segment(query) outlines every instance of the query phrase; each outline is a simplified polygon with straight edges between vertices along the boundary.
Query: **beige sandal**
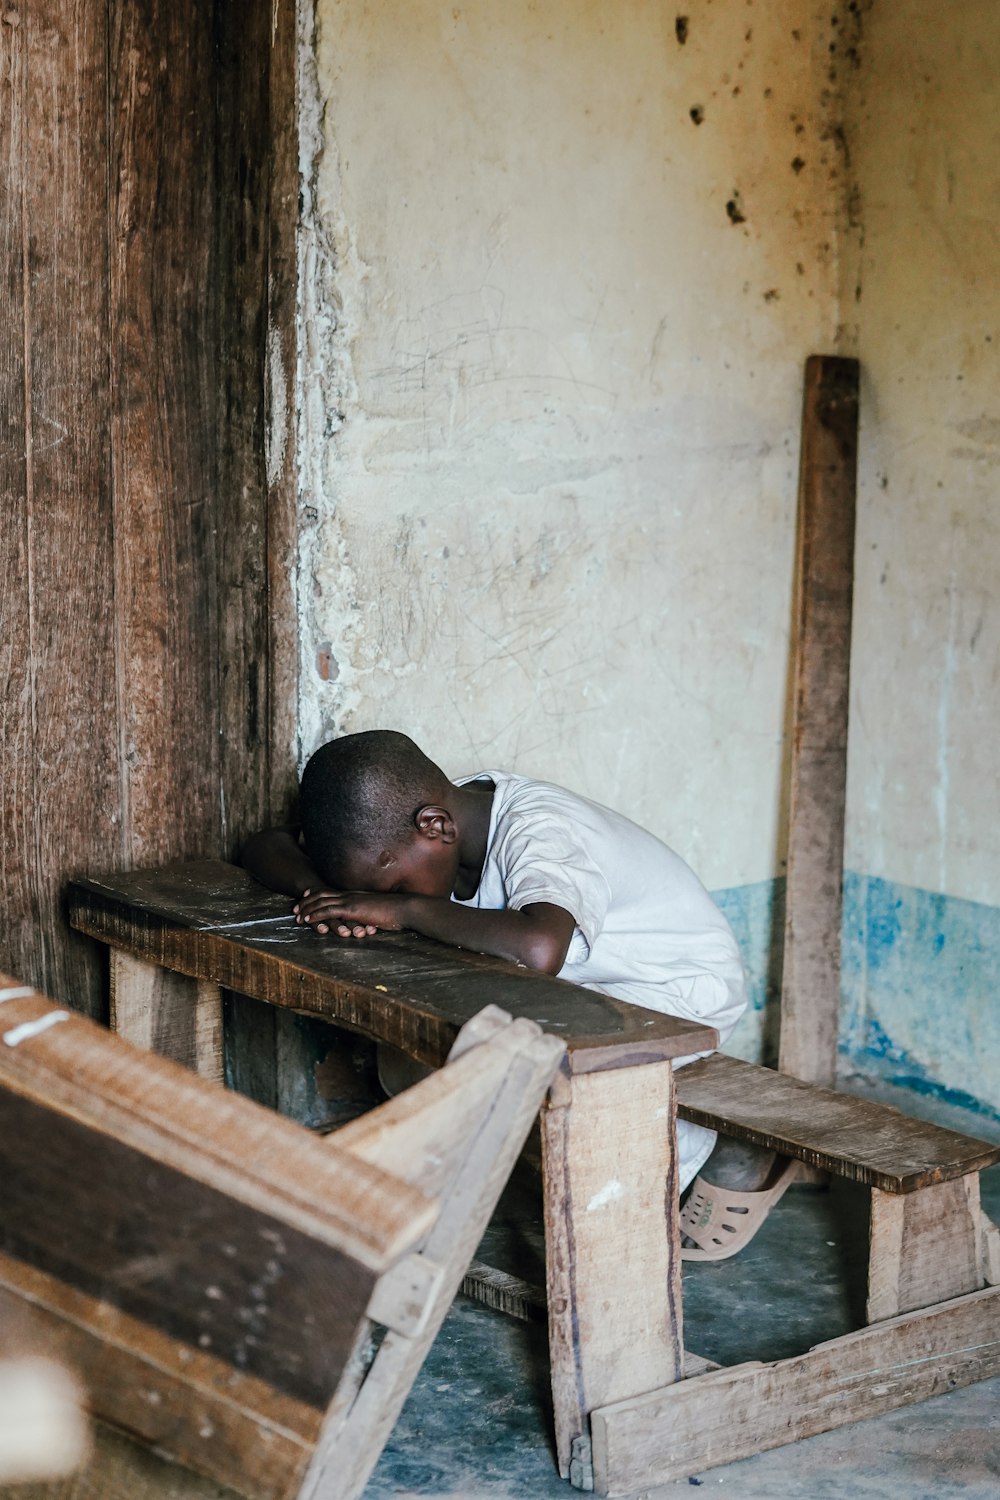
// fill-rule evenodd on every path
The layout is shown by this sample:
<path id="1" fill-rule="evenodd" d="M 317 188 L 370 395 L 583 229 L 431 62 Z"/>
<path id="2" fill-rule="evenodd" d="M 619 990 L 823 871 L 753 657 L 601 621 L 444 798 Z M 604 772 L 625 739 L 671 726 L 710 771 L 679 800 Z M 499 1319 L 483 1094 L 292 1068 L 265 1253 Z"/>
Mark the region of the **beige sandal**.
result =
<path id="1" fill-rule="evenodd" d="M 682 1259 L 690 1261 L 716 1261 L 728 1258 L 742 1250 L 754 1236 L 770 1210 L 798 1175 L 799 1161 L 787 1158 L 779 1165 L 773 1185 L 754 1191 L 723 1189 L 697 1176 L 681 1211 L 680 1220 L 682 1234 L 695 1242 L 694 1246 L 681 1248 Z"/>

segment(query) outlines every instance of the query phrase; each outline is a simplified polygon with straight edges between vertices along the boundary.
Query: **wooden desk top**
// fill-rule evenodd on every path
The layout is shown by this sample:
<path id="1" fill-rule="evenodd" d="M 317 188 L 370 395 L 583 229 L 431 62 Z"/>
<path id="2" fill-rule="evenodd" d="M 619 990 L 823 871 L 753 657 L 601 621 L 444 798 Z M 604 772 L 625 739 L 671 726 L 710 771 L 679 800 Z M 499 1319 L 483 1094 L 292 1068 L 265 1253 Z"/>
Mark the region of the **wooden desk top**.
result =
<path id="1" fill-rule="evenodd" d="M 691 1055 L 717 1046 L 715 1029 L 633 1006 L 538 972 L 407 933 L 382 934 L 360 941 L 323 937 L 293 922 L 288 898 L 265 890 L 243 869 L 218 861 L 196 861 L 77 882 L 69 888 L 70 923 L 80 931 L 151 962 L 289 1009 L 319 1017 L 396 1046 L 419 1061 L 440 1066 L 461 1026 L 488 1003 L 532 1020 L 567 1043 L 570 1071 L 586 1073 Z"/>

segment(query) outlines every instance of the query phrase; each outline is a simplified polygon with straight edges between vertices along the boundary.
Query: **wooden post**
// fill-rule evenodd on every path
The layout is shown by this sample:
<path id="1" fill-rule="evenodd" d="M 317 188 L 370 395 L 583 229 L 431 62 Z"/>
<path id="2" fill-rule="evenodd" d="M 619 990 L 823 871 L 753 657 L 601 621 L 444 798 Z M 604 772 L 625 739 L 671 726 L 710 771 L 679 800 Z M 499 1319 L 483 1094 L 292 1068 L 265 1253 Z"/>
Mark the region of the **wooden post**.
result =
<path id="1" fill-rule="evenodd" d="M 852 359 L 813 355 L 806 363 L 800 469 L 797 601 L 794 653 L 786 907 L 779 1058 L 780 1070 L 809 1081 L 832 1085 L 835 1077 L 839 1010 L 843 848 L 855 511 L 859 364 Z"/>
<path id="2" fill-rule="evenodd" d="M 569 1476 L 571 1461 L 582 1462 L 581 1447 L 589 1448 L 589 1415 L 595 1409 L 643 1390 L 657 1389 L 682 1377 L 683 1351 L 679 1243 L 672 1064 L 661 1062 L 570 1077 L 568 1103 L 546 1109 L 542 1116 L 546 1250 L 551 1368 L 558 1459 L 561 1475 Z"/>
<path id="3" fill-rule="evenodd" d="M 874 1323 L 982 1289 L 986 1282 L 978 1171 L 953 1181 L 937 1184 L 908 1195 L 893 1195 L 872 1189 L 867 1322 Z"/>
<path id="4" fill-rule="evenodd" d="M 223 1082 L 222 1002 L 219 987 L 206 980 L 199 980 L 161 968 L 120 950 L 111 949 L 111 1030 L 139 1048 L 156 1052 L 194 1070 L 201 1076 L 217 1082 Z"/>

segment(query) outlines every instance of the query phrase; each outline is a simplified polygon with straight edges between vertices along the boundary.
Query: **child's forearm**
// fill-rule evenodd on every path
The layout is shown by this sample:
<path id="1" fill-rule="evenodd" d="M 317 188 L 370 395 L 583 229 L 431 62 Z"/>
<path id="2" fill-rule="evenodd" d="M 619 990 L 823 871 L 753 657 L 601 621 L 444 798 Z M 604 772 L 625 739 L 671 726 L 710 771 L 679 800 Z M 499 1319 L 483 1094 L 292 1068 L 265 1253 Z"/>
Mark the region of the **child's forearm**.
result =
<path id="1" fill-rule="evenodd" d="M 466 907 L 447 900 L 408 895 L 402 899 L 409 905 L 403 924 L 412 930 L 447 943 L 485 953 L 553 974 L 562 967 L 574 927 L 574 918 L 561 908 L 541 903 L 519 910 L 485 910 Z"/>
<path id="2" fill-rule="evenodd" d="M 485 910 L 466 907 L 444 898 L 402 893 L 343 893 L 318 890 L 296 907 L 299 920 L 324 935 L 331 931 L 339 936 L 360 938 L 377 929 L 391 930 L 408 929 L 440 941 L 490 955 L 554 974 L 562 967 L 575 925 L 574 916 L 559 906 L 540 902 L 519 910 Z"/>
<path id="3" fill-rule="evenodd" d="M 541 902 L 518 911 L 492 912 L 425 895 L 407 895 L 403 898 L 409 906 L 402 925 L 429 938 L 503 959 L 556 975 L 564 964 L 574 927 L 573 917 L 561 907 Z"/>
<path id="4" fill-rule="evenodd" d="M 271 889 L 298 899 L 308 888 L 317 889 L 323 885 L 322 878 L 308 859 L 298 842 L 297 830 L 290 825 L 262 830 L 250 838 L 242 851 L 241 862 L 256 879 Z"/>

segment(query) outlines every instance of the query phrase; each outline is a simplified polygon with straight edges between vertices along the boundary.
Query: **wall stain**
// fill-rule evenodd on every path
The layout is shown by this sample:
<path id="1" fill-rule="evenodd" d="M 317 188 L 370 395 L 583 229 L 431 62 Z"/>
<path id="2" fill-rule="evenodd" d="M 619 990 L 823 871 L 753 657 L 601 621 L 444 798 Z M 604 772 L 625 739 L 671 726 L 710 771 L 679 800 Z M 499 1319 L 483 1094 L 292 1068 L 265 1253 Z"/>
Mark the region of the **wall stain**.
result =
<path id="1" fill-rule="evenodd" d="M 726 212 L 730 222 L 734 225 L 746 223 L 746 217 L 738 189 L 726 203 Z"/>

